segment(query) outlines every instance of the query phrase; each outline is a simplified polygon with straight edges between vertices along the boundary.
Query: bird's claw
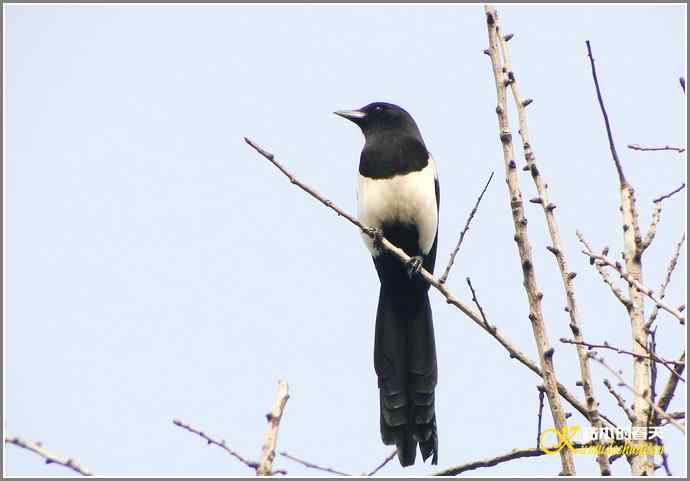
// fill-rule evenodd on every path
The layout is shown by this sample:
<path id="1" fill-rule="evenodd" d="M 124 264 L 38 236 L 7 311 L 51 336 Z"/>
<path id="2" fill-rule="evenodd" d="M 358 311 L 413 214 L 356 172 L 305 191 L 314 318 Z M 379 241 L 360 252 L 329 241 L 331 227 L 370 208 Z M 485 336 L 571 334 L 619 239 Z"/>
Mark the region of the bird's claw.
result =
<path id="1" fill-rule="evenodd" d="M 380 251 L 383 250 L 383 243 L 382 243 L 384 236 L 383 231 L 380 229 L 375 227 L 367 228 L 367 232 L 372 238 L 374 248 Z"/>
<path id="2" fill-rule="evenodd" d="M 407 264 L 406 268 L 408 277 L 412 278 L 419 273 L 422 267 L 423 263 L 423 258 L 420 256 L 411 257 Z"/>

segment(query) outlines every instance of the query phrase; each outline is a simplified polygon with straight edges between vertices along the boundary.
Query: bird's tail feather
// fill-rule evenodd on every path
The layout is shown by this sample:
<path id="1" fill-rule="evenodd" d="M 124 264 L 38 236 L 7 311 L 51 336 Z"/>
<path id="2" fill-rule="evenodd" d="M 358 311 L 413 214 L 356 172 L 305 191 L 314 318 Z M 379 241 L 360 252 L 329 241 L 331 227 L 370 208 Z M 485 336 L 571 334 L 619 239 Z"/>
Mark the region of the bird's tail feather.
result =
<path id="1" fill-rule="evenodd" d="M 434 391 L 437 380 L 437 367 L 431 310 L 427 290 L 415 290 L 410 295 L 393 292 L 382 287 L 380 291 L 376 322 L 375 347 L 375 364 L 380 392 L 380 428 L 384 444 L 395 444 L 398 449 L 398 456 L 402 466 L 414 465 L 418 442 L 424 460 L 433 455 L 432 464 L 437 464 L 437 436 L 434 400 Z"/>

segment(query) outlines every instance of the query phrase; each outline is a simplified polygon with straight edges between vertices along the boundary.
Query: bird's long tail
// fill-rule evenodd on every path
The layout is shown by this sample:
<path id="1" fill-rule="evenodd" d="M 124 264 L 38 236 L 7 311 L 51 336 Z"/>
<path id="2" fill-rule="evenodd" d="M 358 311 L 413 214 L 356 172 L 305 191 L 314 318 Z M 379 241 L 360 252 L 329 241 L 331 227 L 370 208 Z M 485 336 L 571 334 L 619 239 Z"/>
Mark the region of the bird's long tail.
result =
<path id="1" fill-rule="evenodd" d="M 386 289 L 382 286 L 379 297 L 376 324 L 374 358 L 380 393 L 380 428 L 384 444 L 395 444 L 398 449 L 398 456 L 402 467 L 414 464 L 418 442 L 424 460 L 433 455 L 431 464 L 437 464 L 438 447 L 434 400 L 434 391 L 437 380 L 437 366 L 431 308 L 426 287 L 404 294 Z"/>

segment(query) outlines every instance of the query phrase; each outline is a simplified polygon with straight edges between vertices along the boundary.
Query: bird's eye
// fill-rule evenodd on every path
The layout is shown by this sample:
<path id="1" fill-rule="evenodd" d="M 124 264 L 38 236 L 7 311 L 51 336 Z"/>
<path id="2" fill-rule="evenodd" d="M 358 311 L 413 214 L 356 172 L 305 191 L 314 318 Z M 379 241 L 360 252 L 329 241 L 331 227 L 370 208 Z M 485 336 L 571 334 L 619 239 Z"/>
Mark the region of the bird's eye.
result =
<path id="1" fill-rule="evenodd" d="M 381 106 L 378 106 L 374 109 L 377 111 L 381 111 L 383 110 Z"/>

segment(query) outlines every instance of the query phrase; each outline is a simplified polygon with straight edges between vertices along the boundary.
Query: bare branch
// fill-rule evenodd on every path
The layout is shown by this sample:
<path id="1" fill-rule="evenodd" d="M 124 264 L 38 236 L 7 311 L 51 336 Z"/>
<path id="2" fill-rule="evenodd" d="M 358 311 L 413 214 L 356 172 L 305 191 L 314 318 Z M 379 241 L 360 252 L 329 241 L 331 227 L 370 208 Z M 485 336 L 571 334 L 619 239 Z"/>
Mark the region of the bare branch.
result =
<path id="1" fill-rule="evenodd" d="M 675 270 L 682 246 L 685 240 L 685 233 L 683 233 L 681 238 L 675 248 L 667 269 L 665 278 L 657 294 L 658 299 L 664 299 L 666 290 L 670 282 L 674 270 Z M 646 325 L 646 329 L 649 330 L 657 317 L 659 308 L 656 303 L 653 307 Z"/>
<path id="2" fill-rule="evenodd" d="M 663 301 L 650 289 L 641 284 L 642 283 L 625 271 L 619 262 L 615 262 L 604 256 L 596 254 L 590 251 L 582 250 L 583 254 L 595 259 L 602 264 L 610 267 L 616 270 L 623 279 L 624 279 L 639 292 L 643 293 L 653 301 L 662 309 L 668 312 L 678 319 L 681 325 L 685 325 L 685 316 L 681 313 L 679 309 L 674 308 Z"/>
<path id="3" fill-rule="evenodd" d="M 650 346 L 641 346 L 648 354 L 648 358 L 655 362 L 663 365 L 668 368 L 672 376 L 678 377 L 681 381 L 685 382 L 685 380 L 681 374 L 681 373 L 674 369 L 680 365 L 674 360 L 670 360 L 658 355 L 655 351 L 656 351 L 656 340 L 655 338 L 656 328 L 650 332 Z M 654 383 L 652 383 L 652 388 L 654 387 Z M 639 343 L 639 339 L 635 341 Z M 655 396 L 652 396 L 653 401 Z"/>
<path id="4" fill-rule="evenodd" d="M 594 353 L 590 351 L 589 356 L 603 366 L 617 378 L 621 385 L 622 385 L 632 392 L 636 397 L 642 399 L 653 408 L 660 417 L 667 420 L 682 432 L 685 433 L 685 428 L 671 417 L 662 409 L 651 401 L 648 396 L 637 391 L 625 381 L 621 375 L 607 364 L 603 358 L 599 357 Z M 638 417 L 635 414 L 635 419 L 639 422 L 636 418 Z"/>
<path id="5" fill-rule="evenodd" d="M 651 370 L 650 391 L 650 399 L 652 402 L 656 402 L 656 387 L 658 376 L 656 349 L 656 333 L 657 328 L 652 329 L 648 329 L 649 337 L 649 346 L 643 346 L 653 359 L 650 365 Z M 650 425 L 653 420 L 653 414 L 651 410 L 646 424 Z M 669 368 L 674 375 L 679 376 L 677 372 L 671 368 Z"/>
<path id="6" fill-rule="evenodd" d="M 643 251 L 647 249 L 655 237 L 657 226 L 660 220 L 660 216 L 662 208 L 662 202 L 654 202 L 654 209 L 652 213 L 652 219 L 650 225 L 644 238 L 641 243 L 640 248 Z"/>
<path id="7" fill-rule="evenodd" d="M 274 474 L 272 466 L 274 458 L 279 426 L 284 410 L 286 404 L 289 398 L 287 381 L 279 380 L 275 401 L 271 412 L 266 415 L 268 423 L 263 442 L 261 454 L 256 472 L 258 475 L 269 476 Z"/>
<path id="8" fill-rule="evenodd" d="M 466 280 L 472 294 L 472 301 L 477 307 L 484 323 L 487 328 L 491 328 L 483 309 L 476 296 L 476 293 L 471 282 L 470 277 L 467 277 Z"/>
<path id="9" fill-rule="evenodd" d="M 603 280 L 609 287 L 614 295 L 623 305 L 628 311 L 631 309 L 631 305 L 630 300 L 626 299 L 621 289 L 614 284 L 609 275 L 602 265 L 594 262 L 594 259 L 590 259 L 590 263 L 594 265 L 597 271 Z M 577 231 L 576 234 L 578 239 L 585 247 L 588 251 L 592 251 L 590 246 L 580 231 Z M 608 248 L 604 248 L 604 252 L 608 253 Z"/>
<path id="10" fill-rule="evenodd" d="M 620 183 L 623 184 L 627 183 L 617 151 L 615 146 L 607 112 L 603 100 L 599 84 L 596 70 L 589 40 L 587 40 L 586 43 L 589 59 L 590 59 L 592 75 L 595 85 L 597 97 L 604 120 L 610 149 L 619 178 Z"/>
<path id="11" fill-rule="evenodd" d="M 663 466 L 667 476 L 673 476 L 668 463 L 668 454 L 665 449 L 661 454 L 662 458 L 662 466 Z"/>
<path id="12" fill-rule="evenodd" d="M 525 458 L 539 457 L 548 454 L 539 448 L 528 448 L 526 449 L 514 449 L 507 453 L 491 458 L 474 461 L 446 469 L 433 474 L 435 476 L 456 476 L 464 472 L 481 468 L 492 467 L 502 463 L 518 459 Z M 596 445 L 593 443 L 586 443 L 570 442 L 573 448 L 577 449 L 590 447 Z M 618 445 L 622 442 L 615 442 L 614 444 Z"/>
<path id="13" fill-rule="evenodd" d="M 372 476 L 374 475 L 381 469 L 386 465 L 395 457 L 397 453 L 397 449 L 396 449 L 389 454 L 379 465 L 368 473 L 367 472 L 367 476 Z"/>
<path id="14" fill-rule="evenodd" d="M 662 201 L 669 198 L 678 192 L 679 192 L 685 188 L 685 183 L 682 183 L 682 185 L 671 192 L 654 199 L 654 209 L 652 213 L 652 220 L 643 240 L 642 240 L 639 248 L 641 252 L 647 249 L 653 240 L 655 236 L 658 224 L 660 220 L 660 216 L 662 209 Z"/>
<path id="15" fill-rule="evenodd" d="M 618 405 L 624 412 L 630 421 L 631 423 L 635 423 L 635 416 L 633 412 L 628 408 L 623 397 L 614 390 L 611 384 L 608 379 L 604 379 L 603 383 L 607 388 L 610 393 L 615 399 Z"/>
<path id="16" fill-rule="evenodd" d="M 544 402 L 545 390 L 543 386 L 539 385 L 537 387 L 539 395 L 538 423 L 537 435 L 536 440 L 536 447 L 539 448 L 540 446 L 540 441 L 542 429 L 542 421 Z"/>
<path id="17" fill-rule="evenodd" d="M 670 417 L 677 420 L 680 419 L 685 419 L 686 417 L 686 412 L 684 411 L 676 411 L 674 412 L 667 412 L 667 413 L 669 416 Z"/>
<path id="18" fill-rule="evenodd" d="M 457 308 L 476 324 L 488 333 L 506 349 L 511 359 L 515 359 L 543 379 L 542 372 L 539 366 L 516 347 L 494 326 L 487 326 L 481 316 L 452 294 L 445 285 L 440 283 L 437 279 L 422 267 L 418 275 L 436 289 L 445 299 L 447 303 Z M 260 154 L 272 163 L 296 185 L 327 207 L 331 209 L 357 227 L 365 234 L 373 238 L 375 234 L 372 230 L 319 194 L 314 190 L 301 182 L 276 161 L 274 155 L 260 147 L 252 141 L 245 138 L 246 142 Z M 589 420 L 589 413 L 586 406 L 579 401 L 566 387 L 558 383 L 558 393 L 584 416 Z M 398 257 L 404 263 L 409 262 L 410 258 L 404 251 L 383 237 L 380 244 L 384 249 Z M 611 426 L 616 427 L 615 423 L 603 414 L 602 416 Z"/>
<path id="19" fill-rule="evenodd" d="M 225 440 L 218 440 L 202 431 L 193 427 L 192 425 L 179 419 L 174 419 L 173 424 L 195 434 L 205 440 L 208 445 L 214 445 L 219 447 L 248 467 L 255 470 L 259 467 L 257 462 L 248 460 L 237 452 L 228 447 Z"/>
<path id="20" fill-rule="evenodd" d="M 644 252 L 640 230 L 634 190 L 625 177 L 615 146 L 607 112 L 603 101 L 591 48 L 590 42 L 586 41 L 586 45 L 597 97 L 604 120 L 611 153 L 619 179 L 620 208 L 622 215 L 622 221 L 624 248 L 624 256 L 627 274 L 636 282 L 642 283 L 642 256 Z M 629 304 L 627 309 L 630 320 L 632 338 L 647 346 L 648 333 L 645 328 L 644 309 L 644 298 L 634 285 L 629 284 L 628 291 Z M 638 393 L 649 389 L 651 372 L 650 361 L 643 359 L 636 359 L 633 363 L 633 386 Z M 645 454 L 635 454 L 629 457 L 632 469 L 632 476 L 652 475 L 654 471 L 653 455 Z M 635 397 L 633 403 L 633 410 L 637 424 L 633 427 L 643 427 L 650 414 L 650 406 L 647 405 L 646 398 Z M 632 440 L 631 445 L 636 448 L 642 445 L 643 440 Z M 642 348 L 637 344 L 633 342 L 633 351 L 642 353 Z"/>
<path id="21" fill-rule="evenodd" d="M 529 137 L 527 118 L 527 107 L 532 103 L 531 99 L 523 100 L 519 90 L 515 74 L 511 65 L 507 36 L 502 36 L 500 40 L 501 51 L 503 59 L 503 68 L 509 78 L 509 84 L 518 114 L 519 132 L 522 142 L 523 152 L 526 164 L 524 170 L 528 170 L 539 195 L 529 202 L 541 205 L 546 221 L 552 245 L 547 248 L 553 255 L 560 272 L 566 299 L 566 310 L 570 319 L 569 326 L 576 340 L 582 340 L 582 331 L 573 283 L 575 275 L 569 270 L 555 215 L 555 204 L 549 199 L 548 186 L 541 171 L 537 166 L 534 149 Z M 599 417 L 598 404 L 595 398 L 587 352 L 583 347 L 577 346 L 576 350 L 580 369 L 583 392 L 590 414 L 591 423 L 596 428 L 600 429 L 604 427 L 603 423 Z M 610 466 L 606 454 L 600 453 L 596 457 L 602 476 L 610 475 Z M 603 442 L 602 447 L 607 443 Z"/>
<path id="22" fill-rule="evenodd" d="M 538 457 L 547 454 L 539 448 L 528 448 L 526 449 L 514 449 L 507 453 L 491 458 L 479 460 L 457 466 L 435 473 L 434 476 L 456 476 L 464 472 L 481 468 L 485 468 L 495 466 L 499 464 L 518 459 L 525 458 Z"/>
<path id="23" fill-rule="evenodd" d="M 648 147 L 642 146 L 638 144 L 629 144 L 627 147 L 632 150 L 641 151 L 674 151 L 678 153 L 683 153 L 687 150 L 682 147 L 673 147 L 668 145 L 661 147 Z"/>
<path id="24" fill-rule="evenodd" d="M 679 187 L 668 193 L 657 198 L 653 199 L 653 202 L 658 203 L 662 202 L 662 201 L 671 197 L 675 194 L 683 190 L 686 186 L 686 185 L 687 184 L 683 183 Z"/>
<path id="25" fill-rule="evenodd" d="M 352 476 L 352 474 L 347 473 L 336 470 L 332 468 L 319 466 L 319 465 L 309 462 L 293 456 L 285 452 L 280 452 L 280 455 L 298 463 L 308 468 L 342 476 Z"/>
<path id="26" fill-rule="evenodd" d="M 554 348 L 549 345 L 541 304 L 542 296 L 538 288 L 527 229 L 527 225 L 521 193 L 518 183 L 510 126 L 507 110 L 506 87 L 512 81 L 510 73 L 507 79 L 504 78 L 505 67 L 501 59 L 499 49 L 500 35 L 497 12 L 493 6 L 486 4 L 485 9 L 487 24 L 489 46 L 488 50 L 495 83 L 497 103 L 496 110 L 499 134 L 502 147 L 506 179 L 509 192 L 509 200 L 513 221 L 515 234 L 514 239 L 517 244 L 523 276 L 523 283 L 528 299 L 530 314 L 529 314 L 543 376 L 546 393 L 555 428 L 560 432 L 567 423 L 557 390 L 557 382 L 553 361 Z M 575 467 L 572 453 L 568 450 L 560 450 L 562 475 L 575 475 Z"/>
<path id="27" fill-rule="evenodd" d="M 251 461 L 241 455 L 227 446 L 225 440 L 218 440 L 202 431 L 179 419 L 173 420 L 173 424 L 195 434 L 205 440 L 208 445 L 214 445 L 221 448 L 251 469 L 255 470 L 257 475 L 288 474 L 283 470 L 279 470 L 273 471 L 272 465 L 275 455 L 275 447 L 277 440 L 277 436 L 279 425 L 284 409 L 286 403 L 289 398 L 287 381 L 278 381 L 278 388 L 273 408 L 271 412 L 266 415 L 268 421 L 268 425 L 263 441 L 261 457 L 259 462 Z"/>
<path id="28" fill-rule="evenodd" d="M 17 437 L 9 436 L 5 436 L 4 440 L 5 444 L 11 444 L 35 453 L 43 458 L 46 464 L 56 464 L 67 468 L 83 476 L 94 476 L 91 472 L 82 466 L 72 458 L 67 458 L 67 459 L 49 452 L 43 448 L 40 442 L 25 441 Z"/>
<path id="29" fill-rule="evenodd" d="M 606 341 L 602 344 L 589 343 L 584 341 L 579 341 L 565 338 L 561 338 L 559 342 L 575 345 L 580 345 L 590 349 L 606 349 L 614 351 L 619 354 L 624 354 L 639 358 L 648 359 L 656 361 L 667 367 L 672 374 L 673 375 L 679 376 L 681 381 L 685 382 L 685 379 L 677 373 L 674 369 L 676 365 L 676 361 L 663 358 L 655 353 L 649 351 L 646 346 L 642 346 L 647 352 L 647 354 L 643 354 L 630 351 L 620 348 L 612 346 Z"/>
<path id="30" fill-rule="evenodd" d="M 447 266 L 443 274 L 439 279 L 440 284 L 446 283 L 448 277 L 455 260 L 455 258 L 460 248 L 466 234 L 469 229 L 472 220 L 477 211 L 479 205 L 495 173 L 492 171 L 484 187 L 476 201 L 469 215 L 464 228 L 461 233 L 457 244 L 451 255 Z"/>
<path id="31" fill-rule="evenodd" d="M 674 395 L 679 379 L 679 377 L 671 376 L 668 381 L 660 396 L 657 404 L 660 409 L 664 411 L 667 410 Z M 682 374 L 685 368 L 685 351 L 683 351 L 676 363 L 678 373 Z"/>

